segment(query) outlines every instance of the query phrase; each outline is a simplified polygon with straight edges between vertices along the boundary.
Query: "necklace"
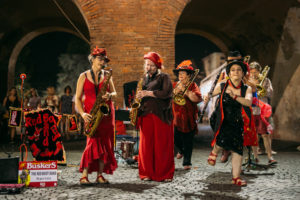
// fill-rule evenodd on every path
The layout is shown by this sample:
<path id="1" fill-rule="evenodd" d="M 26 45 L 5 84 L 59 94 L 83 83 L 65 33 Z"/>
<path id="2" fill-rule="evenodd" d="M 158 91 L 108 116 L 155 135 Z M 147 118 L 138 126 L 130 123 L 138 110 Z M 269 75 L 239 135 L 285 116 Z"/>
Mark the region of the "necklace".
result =
<path id="1" fill-rule="evenodd" d="M 237 89 L 241 88 L 242 82 L 240 82 L 240 83 L 237 87 L 233 84 L 231 80 L 229 78 L 229 85 L 236 89 Z"/>

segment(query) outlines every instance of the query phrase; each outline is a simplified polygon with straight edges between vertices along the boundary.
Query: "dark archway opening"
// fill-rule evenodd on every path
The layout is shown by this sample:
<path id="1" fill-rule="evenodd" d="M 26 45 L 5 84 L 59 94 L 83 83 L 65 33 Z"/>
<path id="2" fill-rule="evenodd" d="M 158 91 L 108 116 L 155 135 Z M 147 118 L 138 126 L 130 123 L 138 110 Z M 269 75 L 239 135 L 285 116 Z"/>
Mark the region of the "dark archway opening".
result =
<path id="1" fill-rule="evenodd" d="M 199 80 L 196 82 L 199 83 L 200 79 L 204 78 L 205 77 L 204 66 L 202 59 L 212 53 L 217 52 L 221 52 L 221 51 L 214 43 L 202 36 L 193 34 L 178 34 L 175 38 L 175 59 L 176 67 L 181 62 L 188 59 L 192 61 L 195 66 L 199 69 L 200 69 L 200 75 Z"/>
<path id="2" fill-rule="evenodd" d="M 86 42 L 79 38 L 69 33 L 59 32 L 51 32 L 37 37 L 28 43 L 22 50 L 19 56 L 16 64 L 15 73 L 15 77 L 19 77 L 19 73 L 27 73 L 27 78 L 25 83 L 25 89 L 29 89 L 31 87 L 36 88 L 40 92 L 44 91 L 49 86 L 57 87 L 58 74 L 63 71 L 62 67 L 59 61 L 61 55 L 66 54 L 73 54 L 88 55 L 90 50 L 89 46 Z M 20 84 L 20 79 L 15 79 L 15 85 Z"/>

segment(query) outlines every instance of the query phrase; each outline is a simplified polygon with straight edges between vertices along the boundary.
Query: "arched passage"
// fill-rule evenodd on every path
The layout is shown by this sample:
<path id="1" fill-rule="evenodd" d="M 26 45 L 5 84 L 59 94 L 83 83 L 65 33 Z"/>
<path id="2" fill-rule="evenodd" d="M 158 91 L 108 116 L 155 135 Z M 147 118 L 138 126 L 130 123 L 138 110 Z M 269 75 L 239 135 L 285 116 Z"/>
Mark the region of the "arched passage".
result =
<path id="1" fill-rule="evenodd" d="M 68 0 L 63 1 L 51 0 L 41 1 L 37 0 L 17 1 L 14 0 L 10 1 L 6 0 L 1 3 L 0 11 L 1 13 L 0 19 L 1 23 L 0 32 L 1 37 L 0 40 L 1 49 L 0 60 L 0 67 L 1 73 L 6 74 L 1 76 L 0 98 L 1 100 L 7 89 L 12 86 L 15 77 L 14 72 L 15 65 L 19 54 L 23 47 L 29 42 L 36 37 L 43 34 L 55 31 L 67 32 L 80 37 L 89 43 L 90 37 L 88 21 L 78 1 Z"/>
<path id="2" fill-rule="evenodd" d="M 7 81 L 8 88 L 12 87 L 14 85 L 15 69 L 16 63 L 19 55 L 21 51 L 24 47 L 27 44 L 35 38 L 41 35 L 52 32 L 65 32 L 70 33 L 79 37 L 80 37 L 77 32 L 61 27 L 44 27 L 46 28 L 42 28 L 29 33 L 22 38 L 15 46 L 13 50 L 9 59 L 8 70 L 8 83 Z"/>

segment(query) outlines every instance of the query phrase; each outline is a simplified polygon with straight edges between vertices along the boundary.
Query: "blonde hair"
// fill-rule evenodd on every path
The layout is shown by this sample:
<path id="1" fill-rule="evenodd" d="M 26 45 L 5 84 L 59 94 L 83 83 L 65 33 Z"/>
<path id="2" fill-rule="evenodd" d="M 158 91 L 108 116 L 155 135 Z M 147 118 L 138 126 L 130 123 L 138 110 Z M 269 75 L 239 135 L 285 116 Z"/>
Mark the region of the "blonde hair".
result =
<path id="1" fill-rule="evenodd" d="M 262 68 L 260 64 L 258 62 L 254 61 L 249 64 L 250 69 L 255 69 L 259 71 L 260 72 Z"/>
<path id="2" fill-rule="evenodd" d="M 146 59 L 145 59 L 143 67 L 144 69 L 144 73 L 146 74 L 147 73 L 146 64 Z M 160 74 L 162 69 L 164 69 L 164 67 L 162 64 L 161 69 L 158 69 L 159 68 L 155 65 L 156 66 L 158 74 Z"/>

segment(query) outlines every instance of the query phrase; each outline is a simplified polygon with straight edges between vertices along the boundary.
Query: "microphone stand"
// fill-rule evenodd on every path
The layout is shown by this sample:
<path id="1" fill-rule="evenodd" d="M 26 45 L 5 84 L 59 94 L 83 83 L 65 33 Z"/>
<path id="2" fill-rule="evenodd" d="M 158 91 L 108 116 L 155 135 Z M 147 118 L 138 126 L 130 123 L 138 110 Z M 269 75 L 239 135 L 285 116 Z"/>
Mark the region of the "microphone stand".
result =
<path id="1" fill-rule="evenodd" d="M 24 111 L 24 104 L 23 106 L 24 100 L 24 81 L 26 78 L 26 73 L 25 75 L 24 73 L 20 75 L 21 81 L 22 79 L 21 86 L 21 140 L 22 144 L 20 145 L 21 155 L 21 161 L 24 161 L 24 149 L 25 148 L 26 150 L 26 143 L 25 145 L 26 139 L 25 132 L 25 128 Z M 23 149 L 22 147 L 24 146 L 24 147 Z"/>

